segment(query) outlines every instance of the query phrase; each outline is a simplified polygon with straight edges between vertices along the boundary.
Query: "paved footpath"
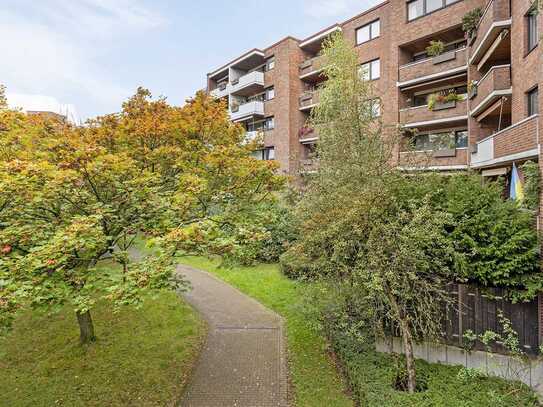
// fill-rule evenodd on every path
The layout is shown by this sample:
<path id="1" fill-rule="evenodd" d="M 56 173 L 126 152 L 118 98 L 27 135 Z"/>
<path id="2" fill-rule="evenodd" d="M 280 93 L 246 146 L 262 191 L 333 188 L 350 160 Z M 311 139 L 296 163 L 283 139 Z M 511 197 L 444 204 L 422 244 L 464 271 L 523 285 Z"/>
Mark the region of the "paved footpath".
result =
<path id="1" fill-rule="evenodd" d="M 178 266 L 178 271 L 186 276 L 192 285 L 192 290 L 184 294 L 185 298 L 199 311 L 209 324 L 208 336 L 184 395 L 179 405 L 185 407 L 288 407 L 287 396 L 287 367 L 286 352 L 283 334 L 282 319 L 276 314 L 234 288 L 206 272 L 185 266 Z"/>

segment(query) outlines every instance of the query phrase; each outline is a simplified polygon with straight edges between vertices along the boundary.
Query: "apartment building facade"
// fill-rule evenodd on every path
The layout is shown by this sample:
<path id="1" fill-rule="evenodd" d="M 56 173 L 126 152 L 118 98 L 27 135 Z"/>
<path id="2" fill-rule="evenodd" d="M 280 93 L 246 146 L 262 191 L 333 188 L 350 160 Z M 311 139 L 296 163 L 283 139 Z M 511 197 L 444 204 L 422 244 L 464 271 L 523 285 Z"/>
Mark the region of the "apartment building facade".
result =
<path id="1" fill-rule="evenodd" d="M 385 125 L 400 125 L 406 142 L 397 151 L 397 164 L 407 170 L 414 157 L 423 160 L 429 168 L 439 171 L 461 171 L 472 168 L 489 177 L 508 175 L 514 162 L 519 165 L 528 159 L 542 163 L 540 134 L 543 128 L 543 97 L 540 91 L 543 81 L 543 46 L 538 45 L 543 34 L 543 13 L 534 13 L 535 0 L 388 0 L 348 20 L 325 29 L 303 40 L 287 37 L 265 49 L 254 49 L 208 74 L 208 92 L 217 97 L 226 99 L 232 120 L 243 124 L 251 136 L 262 131 L 265 139 L 261 149 L 255 152 L 256 158 L 277 160 L 283 173 L 299 178 L 316 170 L 314 154 L 319 135 L 306 125 L 312 108 L 319 104 L 318 86 L 326 79 L 322 76 L 323 61 L 319 54 L 324 40 L 338 30 L 355 49 L 365 77 L 373 83 L 376 95 L 381 99 L 381 117 Z M 468 36 L 462 29 L 462 16 L 479 7 L 483 13 L 475 30 Z M 445 47 L 439 55 L 429 56 L 426 49 L 431 41 L 441 41 Z M 430 107 L 431 95 L 461 95 L 453 100 L 439 100 Z M 543 340 L 543 295 L 539 301 L 540 340 Z"/>
<path id="2" fill-rule="evenodd" d="M 397 159 L 399 166 L 406 166 L 416 158 L 424 160 L 431 169 L 446 171 L 464 170 L 471 167 L 482 171 L 483 175 L 494 176 L 507 174 L 513 162 L 520 163 L 526 159 L 538 160 L 540 152 L 539 134 L 542 106 L 539 85 L 543 80 L 543 48 L 538 46 L 543 24 L 541 16 L 533 12 L 534 0 L 388 0 L 346 21 L 327 28 L 303 40 L 287 37 L 264 49 L 254 49 L 208 74 L 208 89 L 214 96 L 227 99 L 232 120 L 242 123 L 250 134 L 264 132 L 264 145 L 255 154 L 258 158 L 278 160 L 282 172 L 296 177 L 315 170 L 313 154 L 318 135 L 305 125 L 312 108 L 318 104 L 318 87 L 325 79 L 321 73 L 323 61 L 319 55 L 324 39 L 338 30 L 354 46 L 366 78 L 373 83 L 376 94 L 382 102 L 380 113 L 385 124 L 400 124 L 411 148 L 399 148 Z M 462 16 L 476 8 L 481 8 L 483 14 L 475 31 L 469 37 L 462 29 Z M 429 109 L 428 99 L 431 95 L 452 93 L 463 96 L 457 100 L 437 103 Z M 430 57 L 425 50 L 431 41 L 440 41 L 446 46 L 440 55 Z"/>

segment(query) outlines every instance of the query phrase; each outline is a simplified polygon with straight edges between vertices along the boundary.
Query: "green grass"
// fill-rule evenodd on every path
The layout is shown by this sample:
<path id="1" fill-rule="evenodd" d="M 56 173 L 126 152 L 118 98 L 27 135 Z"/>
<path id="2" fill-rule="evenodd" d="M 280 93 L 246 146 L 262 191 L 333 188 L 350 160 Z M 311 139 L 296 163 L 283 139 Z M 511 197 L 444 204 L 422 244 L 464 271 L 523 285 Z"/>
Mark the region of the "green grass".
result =
<path id="1" fill-rule="evenodd" d="M 414 395 L 395 390 L 392 385 L 396 370 L 396 359 L 392 356 L 365 349 L 357 343 L 352 343 L 344 338 L 335 338 L 334 347 L 346 370 L 353 393 L 359 404 L 364 407 L 491 407 L 535 406 L 535 395 L 528 387 L 519 383 L 512 383 L 498 378 L 480 377 L 465 382 L 457 377 L 460 368 L 417 361 L 418 372 L 428 376 L 428 390 Z M 326 344 L 323 338 L 313 330 L 300 306 L 303 293 L 300 284 L 283 276 L 276 265 L 261 265 L 254 267 L 235 267 L 231 269 L 218 268 L 218 262 L 202 258 L 182 258 L 182 263 L 211 272 L 285 317 L 287 328 L 291 376 L 294 387 L 296 405 L 316 407 L 323 406 L 352 406 L 352 402 L 343 392 L 344 386 L 326 353 Z"/>
<path id="2" fill-rule="evenodd" d="M 430 364 L 420 360 L 416 361 L 418 374 L 428 377 L 428 390 L 411 395 L 405 392 L 393 390 L 392 384 L 396 373 L 396 358 L 391 355 L 378 353 L 372 350 L 361 351 L 360 346 L 348 341 L 336 345 L 339 355 L 344 361 L 352 383 L 353 391 L 362 406 L 367 407 L 396 407 L 400 406 L 413 407 L 503 407 L 538 406 L 536 395 L 527 386 L 520 383 L 515 383 L 496 378 L 484 377 L 475 377 L 464 381 L 458 377 L 458 372 L 462 368 L 437 364 Z"/>
<path id="3" fill-rule="evenodd" d="M 124 308 L 118 313 L 113 313 L 110 303 L 101 301 L 92 311 L 98 342 L 82 347 L 78 342 L 79 330 L 73 310 L 65 309 L 51 316 L 27 312 L 19 316 L 15 322 L 13 331 L 0 339 L 0 406 L 18 407 L 61 406 L 166 406 L 178 400 L 204 337 L 205 325 L 188 305 L 173 292 L 161 294 L 156 298 L 146 298 L 142 309 Z"/>
<path id="4" fill-rule="evenodd" d="M 268 307 L 274 310 L 285 318 L 287 331 L 290 375 L 297 407 L 335 407 L 352 406 L 353 402 L 344 392 L 344 383 L 327 354 L 327 346 L 325 341 L 310 325 L 299 307 L 301 298 L 301 294 L 297 283 L 283 276 L 276 265 L 260 265 L 256 267 L 237 267 L 226 269 L 217 267 L 219 263 L 207 258 L 181 258 L 180 262 L 212 273 Z"/>

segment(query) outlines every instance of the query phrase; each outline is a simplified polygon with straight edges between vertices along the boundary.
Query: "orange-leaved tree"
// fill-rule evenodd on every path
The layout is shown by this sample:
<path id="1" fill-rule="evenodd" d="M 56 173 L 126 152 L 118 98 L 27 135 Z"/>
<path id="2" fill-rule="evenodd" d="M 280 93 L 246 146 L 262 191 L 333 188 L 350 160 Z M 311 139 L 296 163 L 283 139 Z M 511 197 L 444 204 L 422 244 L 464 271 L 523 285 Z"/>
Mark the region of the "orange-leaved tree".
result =
<path id="1" fill-rule="evenodd" d="M 0 323 L 8 323 L 11 315 L 20 307 L 51 309 L 66 304 L 73 307 L 79 323 L 81 342 L 88 343 L 95 339 L 91 310 L 97 298 L 106 298 L 116 305 L 139 305 L 145 292 L 178 288 L 183 282 L 174 272 L 174 255 L 181 249 L 197 252 L 210 249 L 229 250 L 228 231 L 246 224 L 254 206 L 273 197 L 273 193 L 282 187 L 284 180 L 276 175 L 274 164 L 250 158 L 252 146 L 245 143 L 243 129 L 229 121 L 224 104 L 200 92 L 182 107 L 170 106 L 164 98 L 153 100 L 149 91 L 140 88 L 122 107 L 122 111 L 90 120 L 85 127 L 76 127 L 58 119 L 29 116 L 9 110 L 4 106 L 0 111 Z M 161 237 L 165 245 L 155 256 L 132 262 L 128 252 L 139 232 Z M 122 265 L 118 274 L 99 265 L 106 258 Z"/>

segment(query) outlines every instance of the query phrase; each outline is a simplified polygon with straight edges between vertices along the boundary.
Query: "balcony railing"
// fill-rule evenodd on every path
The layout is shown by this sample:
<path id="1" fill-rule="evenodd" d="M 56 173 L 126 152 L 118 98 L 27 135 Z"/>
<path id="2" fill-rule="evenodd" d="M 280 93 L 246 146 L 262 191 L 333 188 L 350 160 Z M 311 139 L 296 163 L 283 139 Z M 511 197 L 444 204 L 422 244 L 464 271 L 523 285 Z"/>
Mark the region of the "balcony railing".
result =
<path id="1" fill-rule="evenodd" d="M 310 92 L 305 92 L 300 96 L 299 100 L 299 104 L 300 110 L 305 110 L 310 109 L 318 104 L 320 100 L 320 96 L 318 91 L 314 91 Z"/>
<path id="2" fill-rule="evenodd" d="M 510 0 L 491 0 L 488 4 L 480 21 L 477 27 L 476 36 L 471 45 L 471 50 L 470 63 L 477 63 L 488 49 L 499 34 L 502 29 L 511 25 L 511 17 Z"/>
<path id="3" fill-rule="evenodd" d="M 443 105 L 436 105 L 433 110 L 429 110 L 427 106 L 414 107 L 400 110 L 400 122 L 404 127 L 413 128 L 431 126 L 441 123 L 460 121 L 467 121 L 467 100 L 464 100 L 456 102 L 449 102 Z"/>
<path id="4" fill-rule="evenodd" d="M 318 56 L 307 60 L 301 63 L 299 67 L 299 73 L 301 78 L 307 78 L 312 77 L 320 73 L 324 66 L 324 59 L 322 56 Z"/>
<path id="5" fill-rule="evenodd" d="M 211 96 L 215 97 L 216 98 L 222 98 L 227 96 L 229 92 L 228 89 L 228 85 L 225 83 L 218 86 L 218 87 L 214 89 L 210 92 Z"/>
<path id="6" fill-rule="evenodd" d="M 234 94 L 239 93 L 242 91 L 247 91 L 255 90 L 264 86 L 264 73 L 259 71 L 253 71 L 239 78 L 232 82 L 231 87 L 231 93 Z"/>
<path id="7" fill-rule="evenodd" d="M 538 137 L 538 116 L 536 115 L 519 122 L 488 137 L 480 141 L 476 144 L 471 156 L 471 165 L 474 167 L 481 167 L 510 162 L 517 160 L 538 156 L 538 147 L 537 143 Z"/>
<path id="8" fill-rule="evenodd" d="M 447 52 L 436 57 L 430 58 L 400 66 L 399 71 L 399 86 L 406 85 L 410 85 L 414 83 L 432 79 L 438 79 L 450 75 L 456 74 L 467 70 L 467 51 L 465 47 L 460 49 Z"/>
<path id="9" fill-rule="evenodd" d="M 498 66 L 494 66 L 478 81 L 476 95 L 472 100 L 470 106 L 472 115 L 477 115 L 483 111 L 484 109 L 503 96 L 511 94 L 511 69 L 510 65 L 502 65 Z"/>
<path id="10" fill-rule="evenodd" d="M 462 169 L 467 168 L 468 162 L 468 151 L 466 148 L 458 149 L 454 149 L 447 150 L 425 151 L 406 151 L 400 152 L 399 161 L 399 165 L 404 168 L 437 169 L 441 168 L 449 170 Z"/>
<path id="11" fill-rule="evenodd" d="M 232 106 L 230 112 L 231 120 L 235 121 L 243 118 L 257 115 L 258 116 L 264 116 L 264 103 L 261 101 L 253 101 L 240 105 L 236 105 Z"/>
<path id="12" fill-rule="evenodd" d="M 298 130 L 298 135 L 301 142 L 305 140 L 313 140 L 319 137 L 316 130 L 310 127 L 306 126 L 303 127 Z"/>

